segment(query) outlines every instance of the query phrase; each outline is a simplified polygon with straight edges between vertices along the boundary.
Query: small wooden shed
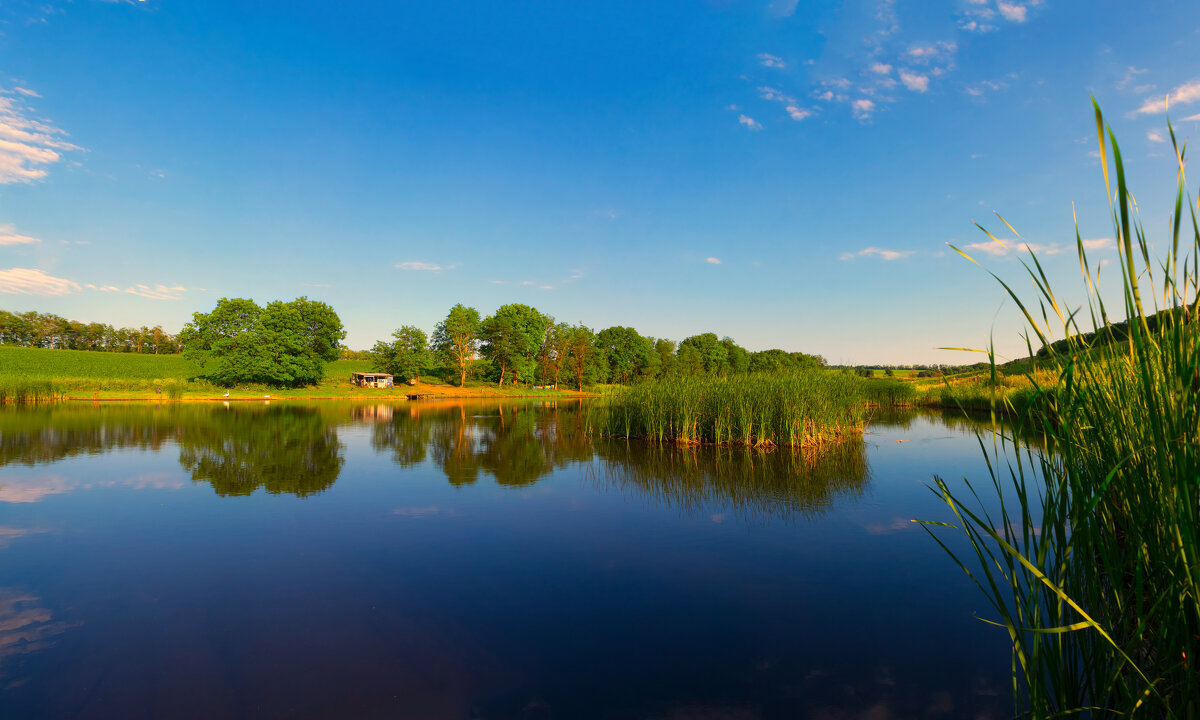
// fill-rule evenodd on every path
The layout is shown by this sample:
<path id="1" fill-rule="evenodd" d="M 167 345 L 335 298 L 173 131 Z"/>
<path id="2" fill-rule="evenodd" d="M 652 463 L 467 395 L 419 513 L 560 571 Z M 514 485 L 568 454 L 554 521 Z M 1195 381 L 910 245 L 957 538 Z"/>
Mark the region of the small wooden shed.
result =
<path id="1" fill-rule="evenodd" d="M 371 373 L 353 372 L 351 379 L 352 383 L 358 386 L 363 387 L 388 388 L 393 387 L 393 375 L 385 373 Z"/>

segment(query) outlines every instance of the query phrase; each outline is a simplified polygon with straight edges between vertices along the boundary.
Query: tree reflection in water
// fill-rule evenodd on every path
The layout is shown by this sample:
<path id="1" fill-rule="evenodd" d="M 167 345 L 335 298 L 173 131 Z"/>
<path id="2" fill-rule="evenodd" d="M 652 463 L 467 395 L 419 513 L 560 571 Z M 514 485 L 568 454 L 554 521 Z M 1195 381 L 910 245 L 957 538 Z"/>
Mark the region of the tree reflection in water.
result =
<path id="1" fill-rule="evenodd" d="M 825 512 L 836 500 L 861 496 L 870 476 L 865 442 L 855 439 L 814 450 L 779 449 L 768 451 L 729 447 L 680 447 L 628 442 L 597 442 L 597 453 L 604 461 L 598 480 L 607 488 L 636 492 L 690 513 L 720 507 L 733 512 L 761 518 L 795 515 L 810 518 Z"/>
<path id="2" fill-rule="evenodd" d="M 451 484 L 461 486 L 476 482 L 481 473 L 492 476 L 500 486 L 526 487 L 569 463 L 589 460 L 592 456 L 591 446 L 584 432 L 583 417 L 579 403 L 440 403 L 428 405 L 415 404 L 397 408 L 390 418 L 381 420 L 381 413 L 359 414 L 364 420 L 368 414 L 377 424 L 373 430 L 372 445 L 379 452 L 390 452 L 394 460 L 403 467 L 426 459 L 426 443 L 433 461 L 442 469 Z"/>
<path id="3" fill-rule="evenodd" d="M 178 444 L 180 464 L 193 481 L 208 483 L 221 496 L 245 496 L 259 489 L 305 497 L 323 492 L 335 483 L 345 464 L 344 447 L 337 434 L 338 424 L 370 424 L 370 446 L 404 468 L 432 462 L 454 486 L 465 486 L 489 476 L 503 487 L 526 487 L 571 464 L 595 464 L 599 482 L 649 496 L 688 510 L 715 504 L 751 512 L 819 512 L 837 497 L 858 494 L 869 476 L 862 442 L 847 442 L 817 453 L 780 450 L 769 452 L 723 448 L 688 448 L 593 440 L 587 430 L 587 402 L 453 401 L 363 405 L 332 403 L 257 405 L 168 404 L 160 407 L 141 405 L 64 405 L 46 409 L 0 413 L 0 463 L 44 464 L 74 455 L 130 447 L 158 450 L 171 441 Z"/>
<path id="4" fill-rule="evenodd" d="M 579 402 L 537 403 L 442 403 L 397 407 L 390 416 L 375 410 L 356 414 L 360 420 L 376 423 L 371 440 L 376 451 L 389 453 L 401 467 L 426 460 L 425 444 L 429 446 L 428 456 L 456 487 L 473 483 L 482 475 L 491 476 L 500 486 L 521 487 L 532 485 L 558 468 L 600 460 L 599 481 L 608 486 L 645 495 L 689 511 L 720 506 L 730 510 L 764 515 L 795 514 L 809 516 L 822 512 L 840 497 L 860 495 L 869 475 L 864 442 L 850 441 L 816 451 L 779 450 L 768 452 L 730 448 L 694 448 L 592 440 L 587 431 L 587 406 Z"/>
<path id="5" fill-rule="evenodd" d="M 82 454 L 95 454 L 118 448 L 133 448 L 157 451 L 174 436 L 176 425 L 173 413 L 166 409 L 143 405 L 107 405 L 100 407 L 76 404 L 61 404 L 22 408 L 5 408 L 0 414 L 0 467 L 11 464 L 32 466 L 51 463 Z"/>
<path id="6" fill-rule="evenodd" d="M 191 474 L 193 481 L 210 483 L 219 496 L 250 495 L 260 487 L 270 494 L 288 493 L 303 497 L 321 493 L 334 484 L 344 464 L 343 446 L 334 427 L 330 425 L 316 406 L 276 406 L 228 408 L 214 407 L 194 418 L 179 435 L 180 463 Z"/>

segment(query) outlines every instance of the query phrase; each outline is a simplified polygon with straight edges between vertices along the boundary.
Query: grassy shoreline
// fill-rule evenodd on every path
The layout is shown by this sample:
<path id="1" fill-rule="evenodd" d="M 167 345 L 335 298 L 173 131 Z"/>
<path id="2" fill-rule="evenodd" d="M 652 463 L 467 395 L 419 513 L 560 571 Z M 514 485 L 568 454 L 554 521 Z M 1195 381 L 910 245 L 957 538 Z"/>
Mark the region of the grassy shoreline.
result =
<path id="1" fill-rule="evenodd" d="M 339 360 L 326 364 L 325 376 L 317 385 L 299 388 L 277 388 L 264 385 L 243 385 L 227 388 L 196 378 L 198 369 L 179 355 L 124 354 L 73 350 L 26 348 L 0 345 L 0 404 L 75 401 L 237 401 L 273 399 L 320 400 L 402 401 L 415 394 L 431 398 L 581 397 L 589 394 L 566 389 L 546 390 L 523 387 L 498 388 L 490 383 L 468 381 L 465 387 L 429 381 L 389 388 L 360 388 L 349 383 L 350 373 L 373 370 L 369 361 Z"/>

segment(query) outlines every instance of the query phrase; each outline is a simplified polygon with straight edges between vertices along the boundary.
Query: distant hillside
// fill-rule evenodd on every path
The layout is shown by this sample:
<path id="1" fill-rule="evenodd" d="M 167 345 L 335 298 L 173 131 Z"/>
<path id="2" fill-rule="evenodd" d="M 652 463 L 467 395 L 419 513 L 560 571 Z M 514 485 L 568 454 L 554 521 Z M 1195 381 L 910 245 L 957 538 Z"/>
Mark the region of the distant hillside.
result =
<path id="1" fill-rule="evenodd" d="M 1059 340 L 1044 346 L 1037 351 L 1036 358 L 1048 358 L 1052 348 L 1055 352 L 1067 352 L 1072 341 L 1091 347 L 1110 343 L 1127 341 L 1130 335 L 1128 320 L 1117 323 L 1112 323 L 1094 332 L 1081 333 L 1070 338 Z M 1156 331 L 1163 320 L 1167 318 L 1169 313 L 1177 313 L 1181 311 L 1168 309 L 1147 317 L 1147 323 L 1151 332 Z"/>

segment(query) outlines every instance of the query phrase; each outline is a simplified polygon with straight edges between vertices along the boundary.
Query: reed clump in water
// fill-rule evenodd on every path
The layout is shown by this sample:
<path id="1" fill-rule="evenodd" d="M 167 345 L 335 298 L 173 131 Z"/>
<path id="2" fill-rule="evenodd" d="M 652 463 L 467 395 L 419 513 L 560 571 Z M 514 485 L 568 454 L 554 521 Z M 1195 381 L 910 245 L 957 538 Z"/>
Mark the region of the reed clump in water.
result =
<path id="1" fill-rule="evenodd" d="M 65 389 L 58 383 L 51 380 L 14 377 L 0 378 L 0 405 L 11 404 L 27 404 L 45 402 L 55 402 L 65 398 Z"/>
<path id="2" fill-rule="evenodd" d="M 850 436 L 860 436 L 868 417 L 862 380 L 846 372 L 813 370 L 785 375 L 744 375 L 727 378 L 700 376 L 662 379 L 622 388 L 598 408 L 590 426 L 602 436 L 638 439 L 656 443 L 737 445 L 751 447 L 777 446 L 813 447 L 831 443 Z"/>
<path id="3" fill-rule="evenodd" d="M 1164 261 L 1154 261 L 1127 186 L 1119 146 L 1096 106 L 1097 130 L 1120 262 L 1127 337 L 1103 342 L 1110 312 L 1098 293 L 1082 240 L 1077 236 L 1078 253 L 1089 300 L 1084 312 L 1068 310 L 1052 289 L 1035 256 L 1027 267 L 1040 295 L 1036 309 L 1013 293 L 1057 378 L 1052 384 L 1033 380 L 1034 398 L 1052 411 L 1032 416 L 1052 451 L 1039 451 L 1001 432 L 988 454 L 993 487 L 1000 500 L 999 515 L 970 507 L 939 478 L 936 489 L 954 513 L 953 523 L 925 523 L 958 528 L 970 539 L 975 558 L 954 557 L 991 600 L 1013 643 L 1014 690 L 1020 715 L 1038 718 L 1134 716 L 1180 718 L 1200 717 L 1200 484 L 1200 225 L 1184 184 L 1184 155 L 1171 132 L 1179 167 L 1169 250 Z M 1114 196 L 1107 159 L 1111 152 L 1116 178 Z M 1090 319 L 1091 338 L 1079 325 L 1082 318 Z M 1052 345 L 1056 334 L 1067 340 Z"/>

